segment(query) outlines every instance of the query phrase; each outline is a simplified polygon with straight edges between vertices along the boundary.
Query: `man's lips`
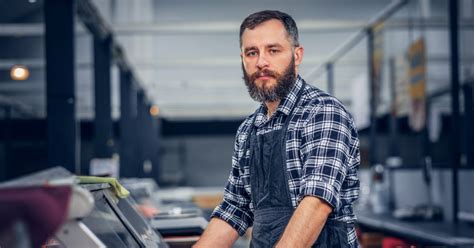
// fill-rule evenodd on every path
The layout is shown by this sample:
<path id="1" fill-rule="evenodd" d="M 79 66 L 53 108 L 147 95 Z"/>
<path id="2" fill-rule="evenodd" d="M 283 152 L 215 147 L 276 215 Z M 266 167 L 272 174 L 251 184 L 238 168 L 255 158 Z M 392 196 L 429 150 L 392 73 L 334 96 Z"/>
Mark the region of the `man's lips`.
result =
<path id="1" fill-rule="evenodd" d="M 273 78 L 273 76 L 269 74 L 263 73 L 261 74 L 259 74 L 257 78 L 260 79 L 268 79 Z"/>
<path id="2" fill-rule="evenodd" d="M 276 79 L 277 77 L 274 72 L 268 71 L 260 71 L 262 72 L 257 72 L 253 74 L 250 78 L 252 81 L 257 80 L 269 80 L 273 78 Z"/>

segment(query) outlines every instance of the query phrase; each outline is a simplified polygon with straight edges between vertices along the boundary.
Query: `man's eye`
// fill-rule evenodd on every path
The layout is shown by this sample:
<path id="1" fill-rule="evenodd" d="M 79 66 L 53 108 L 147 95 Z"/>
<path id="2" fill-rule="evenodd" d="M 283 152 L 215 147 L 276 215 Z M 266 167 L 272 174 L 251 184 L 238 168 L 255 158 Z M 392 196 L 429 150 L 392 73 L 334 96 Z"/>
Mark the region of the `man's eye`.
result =
<path id="1" fill-rule="evenodd" d="M 249 51 L 251 52 L 247 52 L 247 56 L 254 56 L 258 54 L 254 51 Z"/>
<path id="2" fill-rule="evenodd" d="M 275 54 L 279 52 L 279 50 L 275 49 L 271 49 L 270 52 L 270 54 Z"/>

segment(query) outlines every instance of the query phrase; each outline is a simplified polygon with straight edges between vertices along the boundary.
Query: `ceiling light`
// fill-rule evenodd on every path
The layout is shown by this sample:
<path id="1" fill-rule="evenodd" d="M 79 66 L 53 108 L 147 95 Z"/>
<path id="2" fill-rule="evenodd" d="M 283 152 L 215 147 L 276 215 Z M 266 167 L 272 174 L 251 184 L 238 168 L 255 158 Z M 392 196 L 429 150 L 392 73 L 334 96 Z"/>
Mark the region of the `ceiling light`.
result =
<path id="1" fill-rule="evenodd" d="M 159 107 L 155 105 L 152 105 L 150 108 L 150 112 L 151 116 L 156 117 L 158 116 L 159 112 Z"/>
<path id="2" fill-rule="evenodd" d="M 10 73 L 10 75 L 13 80 L 23 81 L 24 80 L 28 79 L 29 75 L 29 71 L 27 67 L 23 65 L 15 65 L 11 68 Z"/>

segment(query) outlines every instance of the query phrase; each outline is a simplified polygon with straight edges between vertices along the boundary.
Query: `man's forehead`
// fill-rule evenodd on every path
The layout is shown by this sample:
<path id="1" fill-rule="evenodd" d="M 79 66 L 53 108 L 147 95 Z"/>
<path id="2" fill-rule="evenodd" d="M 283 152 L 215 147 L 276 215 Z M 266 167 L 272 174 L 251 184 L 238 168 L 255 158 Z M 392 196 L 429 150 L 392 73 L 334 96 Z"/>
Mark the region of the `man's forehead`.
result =
<path id="1" fill-rule="evenodd" d="M 284 41 L 290 42 L 290 37 L 283 24 L 280 20 L 272 19 L 259 24 L 253 28 L 246 28 L 242 35 L 242 47 L 244 48 L 256 45 L 255 43 L 266 43 L 265 45 L 277 44 L 287 43 Z"/>

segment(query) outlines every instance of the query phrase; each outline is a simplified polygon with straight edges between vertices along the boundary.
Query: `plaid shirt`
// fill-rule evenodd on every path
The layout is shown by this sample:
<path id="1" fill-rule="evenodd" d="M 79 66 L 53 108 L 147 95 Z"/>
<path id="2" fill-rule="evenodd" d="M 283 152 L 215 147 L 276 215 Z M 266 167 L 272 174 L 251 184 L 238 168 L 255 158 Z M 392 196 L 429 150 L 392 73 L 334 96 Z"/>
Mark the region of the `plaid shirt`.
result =
<path id="1" fill-rule="evenodd" d="M 360 161 L 358 136 L 355 125 L 351 116 L 337 99 L 310 85 L 306 84 L 299 102 L 296 103 L 298 90 L 303 86 L 303 79 L 298 75 L 297 82 L 287 97 L 283 99 L 276 111 L 269 119 L 266 115 L 266 107 L 264 103 L 241 124 L 237 132 L 232 160 L 232 169 L 225 189 L 223 202 L 214 211 L 211 217 L 219 217 L 228 223 L 242 235 L 253 222 L 254 203 L 251 201 L 250 168 L 239 164 L 240 159 L 244 156 L 248 159 L 250 152 L 248 148 L 243 146 L 249 135 L 254 117 L 258 135 L 280 129 L 284 126 L 286 116 L 290 114 L 292 108 L 296 107 L 288 127 L 286 145 L 286 158 L 288 182 L 292 204 L 295 209 L 304 196 L 315 196 L 329 203 L 334 209 L 328 218 L 354 224 L 355 218 L 351 204 L 358 198 L 359 181 L 357 174 Z M 348 230 L 348 241 L 352 248 L 358 246 L 353 224 Z"/>

